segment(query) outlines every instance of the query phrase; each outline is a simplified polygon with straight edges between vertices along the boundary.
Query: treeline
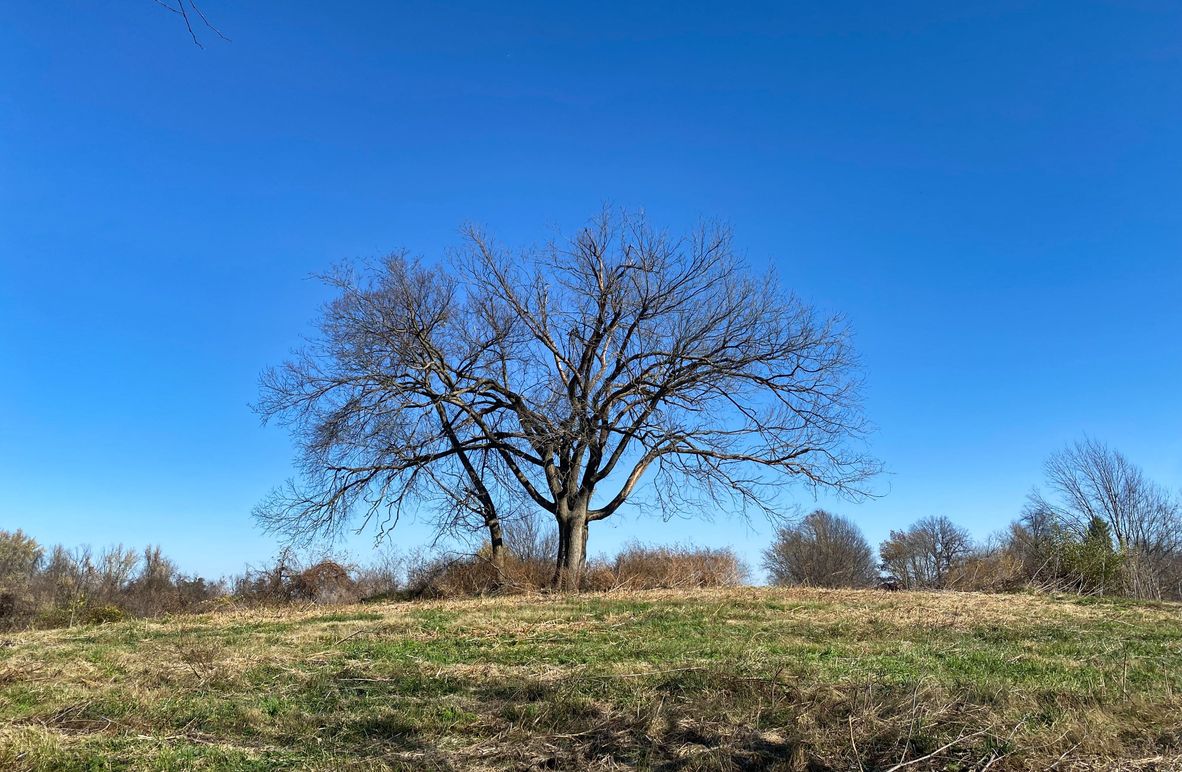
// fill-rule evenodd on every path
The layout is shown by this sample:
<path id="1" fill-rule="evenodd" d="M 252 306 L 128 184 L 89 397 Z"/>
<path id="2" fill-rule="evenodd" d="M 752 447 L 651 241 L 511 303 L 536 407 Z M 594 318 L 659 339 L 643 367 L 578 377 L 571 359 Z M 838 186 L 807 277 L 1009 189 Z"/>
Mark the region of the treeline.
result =
<path id="1" fill-rule="evenodd" d="M 1182 599 L 1182 504 L 1120 454 L 1095 441 L 1085 439 L 1052 456 L 1046 463 L 1046 494 L 1036 490 L 1021 513 L 1005 531 L 980 544 L 948 517 L 927 517 L 894 532 L 874 550 L 853 521 L 820 509 L 778 532 L 763 561 L 770 583 L 781 585 L 994 591 L 1039 590 L 1129 596 L 1141 599 Z M 204 611 L 233 604 L 349 603 L 369 600 L 433 598 L 548 590 L 552 585 L 557 534 L 539 518 L 520 516 L 505 523 L 503 554 L 495 559 L 487 543 L 474 552 L 386 552 L 363 565 L 323 556 L 307 558 L 286 550 L 267 565 L 216 581 L 184 573 L 155 546 L 141 550 L 44 547 L 21 531 L 0 531 L 0 629 L 64 626 Z M 586 591 L 734 586 L 748 579 L 748 569 L 732 550 L 685 547 L 647 547 L 635 543 L 614 556 L 588 560 L 578 588 Z"/>
<path id="2" fill-rule="evenodd" d="M 536 520 L 520 520 L 507 529 L 509 553 L 502 566 L 494 566 L 487 545 L 470 554 L 417 550 L 406 555 L 390 549 L 363 565 L 323 556 L 308 558 L 286 549 L 269 563 L 235 576 L 213 580 L 185 574 L 155 546 L 136 551 L 118 546 L 95 551 L 87 547 L 73 549 L 57 546 L 47 549 L 21 531 L 0 531 L 0 630 L 55 627 L 112 622 L 131 617 L 155 617 L 208 611 L 238 605 L 329 604 L 469 596 L 497 592 L 534 592 L 548 589 L 553 568 L 552 551 L 557 535 L 540 527 Z M 634 543 L 613 557 L 591 560 L 583 575 L 581 589 L 591 591 L 732 586 L 746 582 L 748 569 L 732 550 L 685 547 L 647 547 Z"/>
<path id="3" fill-rule="evenodd" d="M 1035 490 L 1020 514 L 1003 533 L 976 545 L 966 530 L 946 517 L 927 517 L 904 530 L 892 531 L 875 552 L 852 521 L 819 509 L 798 523 L 780 530 L 764 557 L 764 566 L 773 584 L 830 587 L 863 587 L 879 585 L 892 589 L 932 589 L 1011 591 L 1026 588 L 1151 599 L 1182 599 L 1182 504 L 1119 453 L 1094 440 L 1083 440 L 1052 456 L 1045 464 L 1047 494 Z"/>
<path id="4" fill-rule="evenodd" d="M 0 531 L 0 628 L 51 627 L 119 620 L 129 615 L 151 616 L 194 609 L 225 593 L 226 583 L 183 574 L 156 546 L 139 551 L 118 546 L 96 551 L 88 547 L 69 549 L 59 545 L 47 550 L 21 531 L 12 532 Z"/>

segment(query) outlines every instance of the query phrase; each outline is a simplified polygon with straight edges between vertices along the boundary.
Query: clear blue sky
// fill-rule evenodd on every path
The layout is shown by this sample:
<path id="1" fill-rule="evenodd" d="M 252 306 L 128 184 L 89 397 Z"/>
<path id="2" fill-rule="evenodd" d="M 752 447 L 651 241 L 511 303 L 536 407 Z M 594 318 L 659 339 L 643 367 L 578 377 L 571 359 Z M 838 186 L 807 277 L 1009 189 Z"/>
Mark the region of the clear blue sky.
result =
<path id="1" fill-rule="evenodd" d="M 457 225 L 474 220 L 519 245 L 577 226 L 605 202 L 646 209 L 654 220 L 677 228 L 704 215 L 729 220 L 752 263 L 773 262 L 800 295 L 850 317 L 867 367 L 874 451 L 890 468 L 883 499 L 843 506 L 874 540 L 922 515 L 947 514 L 984 536 L 1015 515 L 1048 453 L 1085 432 L 1116 445 L 1172 489 L 1182 482 L 1182 6 L 1171 2 L 695 4 L 202 2 L 232 44 L 202 30 L 204 51 L 192 45 L 178 19 L 149 1 L 5 4 L 0 24 L 0 528 L 23 528 L 45 542 L 159 544 L 189 570 L 218 575 L 264 559 L 275 549 L 248 517 L 253 504 L 291 472 L 291 446 L 281 428 L 262 428 L 250 410 L 259 372 L 296 346 L 324 293 L 307 275 L 343 258 L 376 256 L 402 246 L 431 257 L 457 241 Z M 723 517 L 704 524 L 622 518 L 609 520 L 591 535 L 593 553 L 630 538 L 735 545 L 753 561 L 770 533 Z M 412 526 L 395 537 L 404 545 L 425 538 Z"/>

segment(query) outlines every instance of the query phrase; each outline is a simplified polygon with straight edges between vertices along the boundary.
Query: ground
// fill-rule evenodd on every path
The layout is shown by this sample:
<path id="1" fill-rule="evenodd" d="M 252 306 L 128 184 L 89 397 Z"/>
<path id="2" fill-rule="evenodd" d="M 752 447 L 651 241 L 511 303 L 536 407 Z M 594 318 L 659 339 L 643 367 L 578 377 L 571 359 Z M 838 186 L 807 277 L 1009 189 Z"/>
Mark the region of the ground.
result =
<path id="1" fill-rule="evenodd" d="M 746 588 L 742 589 L 502 598 L 292 610 L 228 609 L 201 616 L 11 634 L 0 639 L 0 769 L 609 769 L 632 768 L 687 769 L 1182 769 L 1182 606 L 1075 597 Z"/>

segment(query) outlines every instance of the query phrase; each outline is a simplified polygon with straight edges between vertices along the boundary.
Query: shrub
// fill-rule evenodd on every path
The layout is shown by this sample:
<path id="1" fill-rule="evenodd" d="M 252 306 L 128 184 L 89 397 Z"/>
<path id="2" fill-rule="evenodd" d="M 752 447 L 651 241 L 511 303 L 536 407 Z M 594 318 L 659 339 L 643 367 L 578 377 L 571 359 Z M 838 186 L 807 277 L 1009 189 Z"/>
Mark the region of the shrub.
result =
<path id="1" fill-rule="evenodd" d="M 471 558 L 444 560 L 444 564 L 436 574 L 431 585 L 431 594 L 438 597 L 450 597 L 473 596 L 487 594 L 502 588 L 502 583 L 495 567 L 486 554 L 479 554 Z"/>
<path id="2" fill-rule="evenodd" d="M 112 620 L 116 608 L 123 616 L 152 616 L 194 610 L 225 591 L 220 583 L 210 583 L 198 577 L 184 577 L 156 546 L 139 552 L 116 546 L 96 552 L 87 547 L 69 550 L 57 545 L 47 552 L 22 532 L 0 532 L 0 628 L 45 627 Z"/>
<path id="3" fill-rule="evenodd" d="M 123 621 L 127 616 L 126 612 L 121 608 L 112 604 L 104 604 L 98 606 L 87 608 L 82 616 L 83 620 L 86 624 L 100 624 L 118 622 Z"/>
<path id="4" fill-rule="evenodd" d="M 608 592 L 621 588 L 620 578 L 612 564 L 602 560 L 588 560 L 584 567 L 581 583 L 581 590 L 587 592 Z"/>
<path id="5" fill-rule="evenodd" d="M 589 560 L 584 568 L 580 589 L 584 591 L 609 591 L 615 589 L 695 588 L 733 586 L 744 582 L 748 569 L 732 550 L 685 547 L 647 547 L 634 544 L 627 547 L 611 561 Z M 503 572 L 499 577 L 486 547 L 471 556 L 417 556 L 410 562 L 405 595 L 412 598 L 460 597 L 497 593 L 539 592 L 549 589 L 554 569 L 552 561 L 540 559 L 524 560 L 511 555 L 506 558 Z"/>
<path id="6" fill-rule="evenodd" d="M 717 549 L 685 547 L 646 547 L 635 543 L 626 547 L 614 560 L 615 586 L 636 589 L 724 587 L 742 584 L 748 573 L 745 565 L 730 548 Z"/>
<path id="7" fill-rule="evenodd" d="M 1131 594 L 1138 597 L 1139 563 L 1137 554 L 1116 548 L 1109 524 L 1101 518 L 1093 517 L 1082 533 L 1042 510 L 1032 509 L 1023 514 L 1022 519 L 1011 526 L 1007 541 L 1002 549 L 1020 564 L 1023 577 L 1028 586 L 1042 590 L 1075 592 L 1083 594 Z"/>
<path id="8" fill-rule="evenodd" d="M 327 604 L 356 602 L 359 598 L 356 583 L 351 577 L 347 568 L 336 561 L 325 559 L 291 577 L 290 597 L 320 604 Z"/>
<path id="9" fill-rule="evenodd" d="M 535 592 L 547 587 L 553 568 L 548 562 L 520 559 L 510 555 L 505 558 L 503 570 L 500 575 L 491 559 L 491 551 L 486 544 L 475 555 L 459 556 L 434 556 L 416 555 L 409 566 L 405 595 L 414 598 L 463 597 L 496 593 Z"/>
<path id="10" fill-rule="evenodd" d="M 407 560 L 394 547 L 388 547 L 379 553 L 369 565 L 356 569 L 355 576 L 357 592 L 361 601 L 374 601 L 395 599 L 403 588 L 403 578 Z"/>
<path id="11" fill-rule="evenodd" d="M 295 598 L 293 587 L 293 579 L 302 569 L 292 550 L 282 550 L 271 565 L 265 565 L 259 568 L 249 568 L 242 574 L 233 578 L 231 583 L 233 597 L 248 603 L 268 604 L 291 603 Z"/>
<path id="12" fill-rule="evenodd" d="M 1028 585 L 1022 562 L 1017 555 L 1002 549 L 995 549 L 976 553 L 956 564 L 949 569 L 944 585 L 949 589 L 964 591 L 993 592 L 1012 592 L 1020 590 Z"/>
<path id="13" fill-rule="evenodd" d="M 780 529 L 774 543 L 765 551 L 763 564 L 772 584 L 785 586 L 798 585 L 821 587 L 864 587 L 873 584 L 877 578 L 871 547 L 857 526 L 846 518 L 818 509 L 807 516 L 798 524 Z"/>
<path id="14" fill-rule="evenodd" d="M 11 630 L 24 627 L 35 608 L 26 594 L 10 591 L 0 591 L 0 630 Z"/>
<path id="15" fill-rule="evenodd" d="M 1070 583 L 1082 594 L 1119 594 L 1124 588 L 1123 570 L 1126 562 L 1125 555 L 1118 553 L 1114 547 L 1110 528 L 1105 520 L 1093 516 L 1081 540 L 1065 540 L 1061 548 L 1063 570 Z"/>
<path id="16" fill-rule="evenodd" d="M 12 532 L 0 530 L 0 587 L 10 587 L 14 585 L 28 585 L 44 557 L 44 550 L 36 541 L 19 530 Z"/>

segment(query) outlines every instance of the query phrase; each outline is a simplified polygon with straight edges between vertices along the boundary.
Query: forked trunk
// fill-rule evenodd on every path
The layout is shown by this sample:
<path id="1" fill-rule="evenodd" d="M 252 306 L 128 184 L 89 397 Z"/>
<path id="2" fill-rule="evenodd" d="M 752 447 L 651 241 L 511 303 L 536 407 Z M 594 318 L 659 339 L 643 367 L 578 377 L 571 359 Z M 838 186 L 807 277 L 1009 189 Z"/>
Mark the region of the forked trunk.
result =
<path id="1" fill-rule="evenodd" d="M 586 555 L 588 528 L 586 507 L 568 512 L 558 521 L 558 530 L 559 544 L 556 569 L 552 582 L 555 590 L 562 592 L 577 592 L 580 586 Z"/>

